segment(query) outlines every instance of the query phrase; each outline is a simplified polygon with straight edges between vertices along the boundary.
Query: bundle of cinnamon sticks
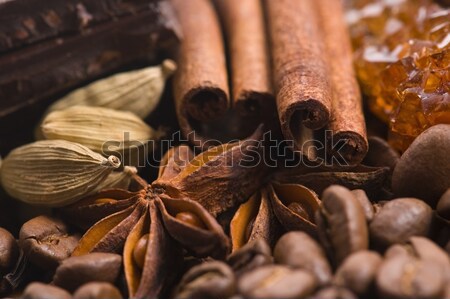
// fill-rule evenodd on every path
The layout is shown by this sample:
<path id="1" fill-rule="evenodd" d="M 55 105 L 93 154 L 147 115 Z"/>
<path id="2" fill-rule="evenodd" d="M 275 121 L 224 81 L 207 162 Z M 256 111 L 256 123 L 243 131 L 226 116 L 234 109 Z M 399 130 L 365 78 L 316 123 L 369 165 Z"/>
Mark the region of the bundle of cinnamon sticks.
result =
<path id="1" fill-rule="evenodd" d="M 285 139 L 292 141 L 294 150 L 314 160 L 321 145 L 304 146 L 319 136 L 325 141 L 325 159 L 334 160 L 345 165 L 359 164 L 367 152 L 368 146 L 360 92 L 352 66 L 352 50 L 344 18 L 343 5 L 340 0 L 182 0 L 171 0 L 177 13 L 183 33 L 183 39 L 178 56 L 179 68 L 174 84 L 174 93 L 178 118 L 182 132 L 195 144 L 208 145 L 208 131 L 203 128 L 218 121 L 230 128 L 230 113 L 240 119 L 238 133 L 245 133 L 248 126 L 256 126 L 255 122 L 264 122 L 272 124 L 271 117 L 278 111 L 278 123 Z M 232 137 L 243 138 L 238 134 Z"/>

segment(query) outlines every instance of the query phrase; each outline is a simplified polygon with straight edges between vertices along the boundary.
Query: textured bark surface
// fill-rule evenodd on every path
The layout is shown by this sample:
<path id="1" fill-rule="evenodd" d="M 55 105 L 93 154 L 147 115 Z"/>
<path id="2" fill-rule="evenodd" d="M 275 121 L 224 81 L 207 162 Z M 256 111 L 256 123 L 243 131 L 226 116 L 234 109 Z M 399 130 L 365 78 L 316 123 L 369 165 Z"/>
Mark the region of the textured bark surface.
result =
<path id="1" fill-rule="evenodd" d="M 177 62 L 179 67 L 174 80 L 174 93 L 177 114 L 182 133 L 192 142 L 196 143 L 192 134 L 194 122 L 207 122 L 224 115 L 229 107 L 229 100 L 228 79 L 223 41 L 218 18 L 211 3 L 206 0 L 171 0 L 177 14 L 182 29 L 183 38 L 180 48 Z"/>
<path id="2" fill-rule="evenodd" d="M 304 141 L 304 127 L 311 129 L 318 129 L 324 127 L 329 122 L 331 111 L 331 84 L 328 72 L 325 47 L 320 29 L 320 21 L 315 0 L 280 0 L 276 1 L 266 0 L 265 4 L 267 9 L 274 73 L 274 80 L 277 96 L 277 106 L 282 131 L 285 138 L 294 141 L 295 148 L 301 152 Z"/>
<path id="3" fill-rule="evenodd" d="M 273 115 L 275 111 L 275 101 L 271 82 L 270 65 L 263 11 L 261 1 L 257 0 L 215 0 L 224 28 L 226 34 L 231 67 L 232 100 L 233 104 L 237 111 L 243 115 L 259 115 L 261 120 L 263 116 Z"/>
<path id="4" fill-rule="evenodd" d="M 338 0 L 325 0 L 316 2 L 318 6 L 327 53 L 322 55 L 328 57 L 332 89 L 332 114 L 331 121 L 328 127 L 332 132 L 334 142 L 340 142 L 344 144 L 340 153 L 347 163 L 351 165 L 355 165 L 360 163 L 368 151 L 368 145 L 365 122 L 362 106 L 362 102 L 361 95 L 353 67 L 352 50 L 350 38 L 345 21 L 342 1 Z M 330 151 L 329 155 L 335 154 Z"/>

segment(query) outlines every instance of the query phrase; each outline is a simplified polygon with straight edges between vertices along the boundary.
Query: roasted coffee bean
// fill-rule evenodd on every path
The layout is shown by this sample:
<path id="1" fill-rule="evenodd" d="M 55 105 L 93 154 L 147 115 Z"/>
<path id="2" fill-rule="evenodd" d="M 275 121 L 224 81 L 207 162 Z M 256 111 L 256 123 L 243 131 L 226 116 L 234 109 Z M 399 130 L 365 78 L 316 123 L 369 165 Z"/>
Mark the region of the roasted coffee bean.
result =
<path id="1" fill-rule="evenodd" d="M 16 263 L 18 259 L 19 255 L 19 248 L 16 240 L 9 231 L 0 227 L 0 278 L 10 272 Z"/>
<path id="2" fill-rule="evenodd" d="M 351 191 L 355 197 L 359 202 L 363 208 L 367 222 L 368 222 L 372 221 L 375 212 L 374 207 L 367 196 L 366 192 L 364 190 L 360 189 L 356 189 Z"/>
<path id="3" fill-rule="evenodd" d="M 85 284 L 78 288 L 75 292 L 73 296 L 74 299 L 121 299 L 123 298 L 119 290 L 113 285 L 109 283 L 101 282 L 92 282 Z"/>
<path id="4" fill-rule="evenodd" d="M 374 211 L 374 215 L 378 213 L 385 204 L 389 202 L 388 200 L 381 200 L 383 201 L 379 201 L 373 204 Z"/>
<path id="5" fill-rule="evenodd" d="M 393 246 L 388 250 L 390 257 L 397 255 L 412 256 L 418 259 L 423 260 L 433 261 L 442 266 L 447 279 L 450 283 L 450 259 L 446 252 L 436 244 L 427 238 L 421 237 L 411 237 L 406 244 L 402 245 Z M 400 247 L 404 249 L 403 253 L 399 248 L 392 249 L 396 247 Z"/>
<path id="6" fill-rule="evenodd" d="M 274 258 L 276 263 L 283 264 L 294 268 L 303 269 L 308 271 L 315 275 L 319 285 L 325 285 L 330 282 L 332 275 L 332 271 L 325 254 L 320 246 L 317 242 L 304 232 L 297 231 L 287 233 L 280 238 L 275 247 L 274 252 Z"/>
<path id="7" fill-rule="evenodd" d="M 413 198 L 399 198 L 391 201 L 385 204 L 375 216 L 369 226 L 371 240 L 375 246 L 383 249 L 395 243 L 404 243 L 412 236 L 425 236 L 429 231 L 433 214 L 431 208 L 423 201 Z"/>
<path id="8" fill-rule="evenodd" d="M 414 197 L 419 198 L 427 202 L 433 209 L 442 195 L 450 187 L 450 162 L 449 158 L 450 138 L 450 124 L 438 124 L 428 129 L 419 135 L 401 157 L 395 168 L 392 179 L 392 188 L 396 196 L 401 197 Z"/>
<path id="9" fill-rule="evenodd" d="M 437 205 L 437 206 L 436 210 L 439 216 L 446 220 L 450 222 L 450 187 L 441 197 Z"/>
<path id="10" fill-rule="evenodd" d="M 450 298 L 450 284 L 447 284 L 446 288 L 445 289 L 443 298 Z"/>
<path id="11" fill-rule="evenodd" d="M 122 262 L 122 258 L 119 254 L 105 253 L 93 253 L 81 256 L 71 257 L 63 261 L 57 269 L 53 279 L 53 283 L 71 292 L 75 291 L 77 288 L 86 283 L 96 281 L 114 283 L 118 277 L 120 273 Z"/>
<path id="12" fill-rule="evenodd" d="M 329 187 L 323 192 L 322 199 L 322 205 L 319 213 L 316 213 L 316 222 L 318 226 L 319 237 L 325 247 L 338 264 L 342 262 L 346 257 L 352 253 L 360 250 L 364 250 L 368 248 L 368 232 L 366 219 L 364 210 L 359 202 L 351 191 L 344 187 L 335 185 Z"/>
<path id="13" fill-rule="evenodd" d="M 28 285 L 24 291 L 20 298 L 23 299 L 71 299 L 72 297 L 67 291 L 58 287 L 41 283 L 35 282 Z"/>
<path id="14" fill-rule="evenodd" d="M 411 252 L 411 248 L 410 247 L 399 244 L 394 244 L 387 249 L 384 255 L 386 259 L 392 258 L 398 256 L 409 256 L 413 255 L 413 252 Z"/>
<path id="15" fill-rule="evenodd" d="M 248 243 L 238 250 L 234 252 L 227 258 L 227 262 L 231 267 L 237 277 L 238 277 L 244 273 L 265 265 L 271 264 L 273 261 L 271 254 L 271 250 L 267 242 L 262 239 L 258 239 Z"/>
<path id="16" fill-rule="evenodd" d="M 180 299 L 197 298 L 211 299 L 222 298 L 227 298 L 233 296 L 236 291 L 236 282 L 234 274 L 231 268 L 225 263 L 217 261 L 211 261 L 193 267 L 184 275 L 175 293 L 174 298 Z"/>
<path id="17" fill-rule="evenodd" d="M 336 271 L 334 281 L 337 286 L 344 287 L 352 291 L 356 294 L 362 296 L 367 294 L 371 291 L 375 281 L 376 274 L 382 262 L 382 257 L 377 252 L 369 251 L 358 251 L 347 257 Z"/>
<path id="18" fill-rule="evenodd" d="M 305 297 L 311 294 L 317 286 L 317 282 L 314 276 L 309 271 L 292 269 L 285 266 L 277 265 L 267 265 L 246 273 L 241 276 L 238 282 L 238 290 L 245 298 L 262 299 L 269 299 L 276 298 L 280 299 L 301 298 Z"/>
<path id="19" fill-rule="evenodd" d="M 34 264 L 45 270 L 54 270 L 60 263 L 60 262 L 69 257 L 74 249 L 77 245 L 79 240 L 79 236 L 70 234 L 67 226 L 60 220 L 46 216 L 38 216 L 23 224 L 19 236 L 19 244 L 30 261 Z"/>
<path id="20" fill-rule="evenodd" d="M 385 298 L 399 299 L 416 298 L 442 298 L 446 285 L 445 275 L 442 266 L 433 261 L 423 260 L 419 260 L 410 256 L 396 255 L 383 261 L 377 274 L 376 281 L 380 297 Z"/>
<path id="21" fill-rule="evenodd" d="M 357 299 L 358 297 L 353 293 L 349 290 L 341 287 L 334 286 L 330 286 L 320 290 L 313 295 L 310 299 Z"/>

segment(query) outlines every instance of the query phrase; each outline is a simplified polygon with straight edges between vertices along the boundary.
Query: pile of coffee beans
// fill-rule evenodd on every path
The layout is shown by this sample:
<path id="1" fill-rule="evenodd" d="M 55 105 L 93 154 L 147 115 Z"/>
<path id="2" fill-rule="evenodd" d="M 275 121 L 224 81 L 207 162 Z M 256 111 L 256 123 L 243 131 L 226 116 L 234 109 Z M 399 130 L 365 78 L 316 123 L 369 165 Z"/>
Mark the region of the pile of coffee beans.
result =
<path id="1" fill-rule="evenodd" d="M 439 201 L 437 210 L 433 211 L 427 204 L 415 198 L 399 198 L 384 202 L 372 204 L 362 190 L 349 190 L 341 186 L 333 185 L 323 192 L 321 210 L 315 215 L 318 226 L 318 236 L 312 236 L 300 231 L 288 232 L 279 239 L 272 251 L 268 244 L 262 240 L 253 241 L 230 255 L 225 262 L 208 261 L 192 267 L 184 276 L 173 293 L 173 298 L 256 298 L 260 299 L 281 298 L 321 298 L 450 298 L 450 232 L 448 224 L 450 219 L 450 189 L 446 192 Z"/>

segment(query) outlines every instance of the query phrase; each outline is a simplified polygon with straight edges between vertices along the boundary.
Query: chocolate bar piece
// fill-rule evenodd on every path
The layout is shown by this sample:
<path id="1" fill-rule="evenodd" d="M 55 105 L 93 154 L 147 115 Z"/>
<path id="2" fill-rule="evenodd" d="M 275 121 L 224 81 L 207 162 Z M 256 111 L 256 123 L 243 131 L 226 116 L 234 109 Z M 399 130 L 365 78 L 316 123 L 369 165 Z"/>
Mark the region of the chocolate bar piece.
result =
<path id="1" fill-rule="evenodd" d="M 14 49 L 51 38 L 84 31 L 97 24 L 128 15 L 136 14 L 144 10 L 149 10 L 151 6 L 155 6 L 159 0 L 18 0 L 0 1 L 0 53 Z"/>
<path id="2" fill-rule="evenodd" d="M 80 35 L 54 39 L 31 46 L 0 56 L 0 118 L 10 113 L 73 87 L 79 84 L 111 72 L 120 67 L 140 62 L 149 64 L 158 60 L 158 55 L 163 51 L 168 52 L 168 48 L 177 44 L 177 31 L 176 22 L 172 17 L 171 5 L 163 1 L 153 8 L 134 15 L 125 16 L 114 22 L 109 22 L 96 26 Z"/>

